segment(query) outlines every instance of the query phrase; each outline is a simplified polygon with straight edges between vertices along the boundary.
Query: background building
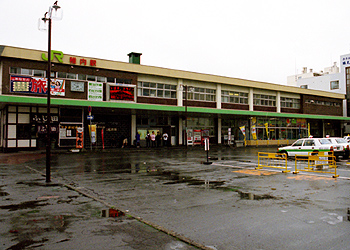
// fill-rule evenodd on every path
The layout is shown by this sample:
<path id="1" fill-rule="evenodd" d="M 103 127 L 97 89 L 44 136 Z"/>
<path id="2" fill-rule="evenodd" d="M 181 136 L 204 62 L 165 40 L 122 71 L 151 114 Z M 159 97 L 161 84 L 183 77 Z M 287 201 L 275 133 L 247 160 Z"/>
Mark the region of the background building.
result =
<path id="1" fill-rule="evenodd" d="M 165 132 L 169 135 L 170 145 L 200 145 L 205 137 L 210 138 L 211 143 L 224 144 L 232 137 L 238 145 L 274 145 L 287 144 L 301 137 L 305 137 L 311 134 L 315 136 L 342 136 L 343 122 L 349 120 L 343 113 L 344 94 L 281 85 L 262 82 L 141 65 L 141 54 L 133 52 L 129 54 L 129 63 L 71 55 L 67 55 L 60 51 L 52 51 L 51 114 L 51 133 L 54 140 L 53 147 L 77 147 L 77 131 L 83 131 L 83 147 L 90 148 L 92 142 L 89 135 L 89 125 L 95 126 L 96 135 L 93 147 L 121 147 L 125 138 L 132 144 L 138 132 L 141 136 L 141 146 L 145 146 L 145 138 L 148 131 L 161 134 Z M 35 149 L 44 147 L 46 131 L 46 101 L 47 81 L 46 77 L 47 61 L 46 52 L 6 46 L 0 46 L 0 76 L 1 146 L 4 150 Z"/>
<path id="2" fill-rule="evenodd" d="M 306 67 L 304 67 L 302 73 L 287 77 L 287 85 L 294 86 L 306 89 L 310 89 L 326 91 L 333 93 L 337 93 L 344 94 L 346 97 L 343 102 L 343 115 L 349 117 L 350 115 L 350 110 L 348 109 L 350 102 L 350 54 L 340 56 L 340 70 L 335 61 L 333 66 L 325 68 L 323 71 L 316 73 L 311 68 L 308 73 Z M 350 133 L 350 127 L 346 122 L 344 125 L 344 133 Z"/>

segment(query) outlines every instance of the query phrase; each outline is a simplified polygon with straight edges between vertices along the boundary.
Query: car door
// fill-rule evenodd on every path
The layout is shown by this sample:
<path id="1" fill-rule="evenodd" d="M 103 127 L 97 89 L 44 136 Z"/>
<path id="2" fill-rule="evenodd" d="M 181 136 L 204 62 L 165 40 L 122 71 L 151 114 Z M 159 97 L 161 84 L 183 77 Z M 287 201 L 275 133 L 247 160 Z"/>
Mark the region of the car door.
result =
<path id="1" fill-rule="evenodd" d="M 295 156 L 296 154 L 300 154 L 303 146 L 304 140 L 298 140 L 290 146 L 290 150 L 288 150 L 288 155 L 291 156 Z"/>
<path id="2" fill-rule="evenodd" d="M 306 140 L 305 140 L 302 150 L 302 154 L 304 155 L 308 155 L 309 152 L 313 152 L 315 149 L 315 140 L 313 139 L 308 139 Z"/>

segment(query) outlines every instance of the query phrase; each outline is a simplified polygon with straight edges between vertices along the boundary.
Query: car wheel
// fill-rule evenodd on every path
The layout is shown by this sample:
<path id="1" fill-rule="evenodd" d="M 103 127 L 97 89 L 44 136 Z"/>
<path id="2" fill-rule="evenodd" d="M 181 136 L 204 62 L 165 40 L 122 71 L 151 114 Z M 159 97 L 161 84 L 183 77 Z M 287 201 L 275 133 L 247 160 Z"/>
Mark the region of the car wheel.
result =
<path id="1" fill-rule="evenodd" d="M 288 152 L 284 150 L 279 152 L 281 154 L 286 154 L 287 159 L 288 157 Z"/>

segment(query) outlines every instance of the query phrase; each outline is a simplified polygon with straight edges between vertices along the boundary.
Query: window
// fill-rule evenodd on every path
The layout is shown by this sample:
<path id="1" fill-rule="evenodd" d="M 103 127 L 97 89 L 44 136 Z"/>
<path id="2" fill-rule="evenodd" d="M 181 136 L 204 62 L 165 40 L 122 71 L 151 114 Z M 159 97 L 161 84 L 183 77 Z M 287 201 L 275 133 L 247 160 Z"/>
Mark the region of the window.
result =
<path id="1" fill-rule="evenodd" d="M 275 107 L 276 105 L 276 96 L 265 95 L 261 94 L 254 94 L 253 98 L 254 100 L 254 105 L 263 106 L 268 106 Z"/>
<path id="2" fill-rule="evenodd" d="M 22 68 L 21 70 L 21 74 L 26 75 L 33 75 L 33 72 L 32 74 L 33 70 L 29 69 L 26 69 Z"/>
<path id="3" fill-rule="evenodd" d="M 30 139 L 31 137 L 31 124 L 17 124 L 17 139 Z"/>
<path id="4" fill-rule="evenodd" d="M 45 70 L 29 69 L 22 68 L 16 67 L 10 67 L 10 74 L 16 74 L 30 76 L 41 77 L 45 77 L 46 73 L 46 71 Z"/>
<path id="5" fill-rule="evenodd" d="M 86 80 L 86 75 L 84 74 L 78 74 L 78 80 Z"/>
<path id="6" fill-rule="evenodd" d="M 172 85 L 160 83 L 140 82 L 138 82 L 138 96 L 145 96 L 163 98 L 167 98 L 176 99 L 176 85 Z"/>
<path id="7" fill-rule="evenodd" d="M 222 102 L 230 103 L 243 104 L 248 104 L 248 93 L 239 92 L 229 91 L 222 91 L 221 94 Z"/>
<path id="8" fill-rule="evenodd" d="M 300 88 L 307 89 L 308 89 L 308 85 L 301 85 Z"/>
<path id="9" fill-rule="evenodd" d="M 33 76 L 40 77 L 45 77 L 46 73 L 44 70 L 33 70 Z"/>
<path id="10" fill-rule="evenodd" d="M 111 77 L 107 77 L 107 82 L 110 83 L 115 83 L 115 78 Z"/>
<path id="11" fill-rule="evenodd" d="M 96 76 L 88 75 L 87 74 L 86 80 L 91 81 L 96 81 Z"/>
<path id="12" fill-rule="evenodd" d="M 64 78 L 73 79 L 77 79 L 77 75 L 75 74 L 63 72 L 57 72 L 57 78 Z"/>
<path id="13" fill-rule="evenodd" d="M 107 80 L 107 78 L 106 77 L 98 76 L 96 78 L 97 82 L 106 82 Z"/>
<path id="14" fill-rule="evenodd" d="M 306 140 L 305 139 L 304 146 L 315 146 L 314 140 Z"/>
<path id="15" fill-rule="evenodd" d="M 195 88 L 189 87 L 188 86 L 187 94 L 187 98 L 188 100 L 205 101 L 215 102 L 216 100 L 216 90 L 214 89 L 210 89 L 194 87 Z M 185 95 L 185 88 L 183 89 L 184 95 L 184 99 L 186 98 Z"/>
<path id="16" fill-rule="evenodd" d="M 10 67 L 10 74 L 21 74 L 21 68 L 14 67 Z"/>
<path id="17" fill-rule="evenodd" d="M 68 72 L 66 78 L 71 79 L 77 79 L 77 74 L 69 73 Z"/>
<path id="18" fill-rule="evenodd" d="M 300 107 L 300 99 L 293 98 L 281 97 L 281 107 L 284 108 L 292 108 L 299 109 Z"/>
<path id="19" fill-rule="evenodd" d="M 330 89 L 332 90 L 339 89 L 339 80 L 335 81 L 331 81 L 330 84 Z"/>
<path id="20" fill-rule="evenodd" d="M 57 72 L 57 77 L 60 78 L 67 78 L 67 73 L 63 72 Z"/>

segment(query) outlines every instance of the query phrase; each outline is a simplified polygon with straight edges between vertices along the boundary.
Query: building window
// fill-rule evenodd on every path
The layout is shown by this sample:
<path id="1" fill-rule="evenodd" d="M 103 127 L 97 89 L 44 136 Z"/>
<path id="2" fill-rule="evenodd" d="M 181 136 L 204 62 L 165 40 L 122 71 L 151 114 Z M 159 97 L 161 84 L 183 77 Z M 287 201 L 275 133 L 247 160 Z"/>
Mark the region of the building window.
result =
<path id="1" fill-rule="evenodd" d="M 248 93 L 239 92 L 229 91 L 222 91 L 221 94 L 221 99 L 223 103 L 227 103 L 244 104 L 248 104 Z"/>
<path id="2" fill-rule="evenodd" d="M 46 76 L 46 72 L 45 70 L 29 69 L 22 68 L 16 67 L 10 67 L 10 74 L 14 74 L 30 76 L 40 77 L 44 77 Z"/>
<path id="3" fill-rule="evenodd" d="M 216 90 L 212 89 L 210 89 L 194 87 L 195 88 L 188 89 L 187 94 L 187 100 L 206 101 L 215 102 L 216 100 Z M 185 88 L 183 91 L 185 92 Z"/>
<path id="4" fill-rule="evenodd" d="M 335 81 L 331 81 L 330 84 L 330 89 L 332 90 L 339 89 L 339 80 Z"/>
<path id="5" fill-rule="evenodd" d="M 154 97 L 176 99 L 176 85 L 172 85 L 160 83 L 142 82 L 138 82 L 138 96 Z"/>
<path id="6" fill-rule="evenodd" d="M 276 96 L 265 95 L 261 94 L 254 94 L 253 98 L 254 102 L 254 105 L 261 106 L 268 106 L 275 107 L 276 105 Z"/>
<path id="7" fill-rule="evenodd" d="M 300 99 L 293 98 L 281 97 L 281 107 L 284 108 L 292 108 L 299 109 L 300 107 Z"/>
<path id="8" fill-rule="evenodd" d="M 308 89 L 308 85 L 301 85 L 300 88 L 307 89 Z"/>

